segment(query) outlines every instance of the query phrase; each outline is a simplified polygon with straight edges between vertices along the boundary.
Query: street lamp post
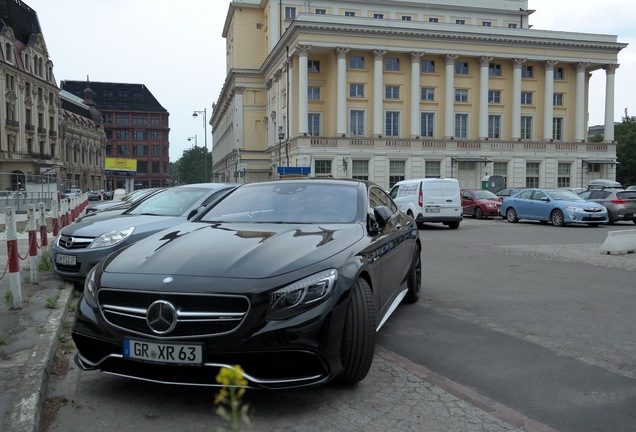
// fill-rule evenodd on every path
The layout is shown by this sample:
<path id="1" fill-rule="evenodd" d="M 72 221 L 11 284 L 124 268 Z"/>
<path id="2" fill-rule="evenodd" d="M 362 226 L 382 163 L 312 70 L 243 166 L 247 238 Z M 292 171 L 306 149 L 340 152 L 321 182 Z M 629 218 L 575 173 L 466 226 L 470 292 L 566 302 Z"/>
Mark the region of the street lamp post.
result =
<path id="1" fill-rule="evenodd" d="M 198 110 L 193 111 L 193 117 L 198 117 L 198 114 L 203 114 L 204 138 L 205 153 L 204 168 L 204 182 L 206 183 L 208 182 L 207 165 L 207 110 L 205 107 L 203 111 L 196 111 Z"/>

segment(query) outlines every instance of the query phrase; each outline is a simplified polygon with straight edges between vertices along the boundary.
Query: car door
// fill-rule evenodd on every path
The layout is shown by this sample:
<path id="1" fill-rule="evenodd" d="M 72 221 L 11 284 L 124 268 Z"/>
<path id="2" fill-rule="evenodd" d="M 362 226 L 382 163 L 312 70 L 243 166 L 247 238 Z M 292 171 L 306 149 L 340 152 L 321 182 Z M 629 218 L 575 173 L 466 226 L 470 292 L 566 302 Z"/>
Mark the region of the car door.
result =
<path id="1" fill-rule="evenodd" d="M 475 204 L 473 192 L 469 191 L 462 191 L 461 199 L 462 207 L 463 214 L 469 216 L 474 214 L 474 208 Z"/>
<path id="2" fill-rule="evenodd" d="M 533 190 L 524 190 L 515 196 L 514 198 L 510 198 L 514 202 L 513 206 L 517 214 L 517 217 L 521 219 L 526 218 L 530 218 L 532 213 L 532 196 Z"/>
<path id="3" fill-rule="evenodd" d="M 535 190 L 532 195 L 532 199 L 529 208 L 529 218 L 535 219 L 548 220 L 550 216 L 551 211 L 554 207 L 554 203 L 544 192 L 539 190 Z"/>
<path id="4" fill-rule="evenodd" d="M 408 220 L 386 193 L 380 188 L 376 186 L 370 186 L 368 192 L 369 209 L 373 209 L 378 206 L 386 206 L 392 212 L 392 216 L 381 233 L 376 239 L 375 251 L 379 255 L 381 264 L 380 273 L 381 286 L 374 293 L 380 314 L 379 319 L 384 316 L 393 300 L 399 292 L 400 285 L 406 278 L 409 266 L 404 264 L 411 262 L 413 250 L 402 243 L 408 239 L 404 234 Z"/>

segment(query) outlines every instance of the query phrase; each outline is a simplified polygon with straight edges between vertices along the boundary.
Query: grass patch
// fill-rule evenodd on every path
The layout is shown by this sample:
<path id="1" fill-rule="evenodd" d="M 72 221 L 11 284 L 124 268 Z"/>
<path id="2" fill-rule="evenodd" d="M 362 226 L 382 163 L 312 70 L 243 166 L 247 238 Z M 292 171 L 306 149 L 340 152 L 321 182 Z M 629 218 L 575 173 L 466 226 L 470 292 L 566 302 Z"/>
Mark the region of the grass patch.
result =
<path id="1" fill-rule="evenodd" d="M 8 291 L 4 293 L 5 303 L 8 309 L 12 309 L 13 307 L 13 295 L 12 291 Z"/>
<path id="2" fill-rule="evenodd" d="M 50 250 L 45 250 L 43 254 L 41 256 L 38 265 L 38 270 L 41 271 L 45 272 L 50 272 L 54 270 L 54 268 L 52 260 L 52 255 Z"/>
<path id="3" fill-rule="evenodd" d="M 60 294 L 59 293 L 54 296 L 47 298 L 45 304 L 46 308 L 52 309 L 56 309 L 57 308 L 57 304 L 59 300 L 60 296 Z"/>

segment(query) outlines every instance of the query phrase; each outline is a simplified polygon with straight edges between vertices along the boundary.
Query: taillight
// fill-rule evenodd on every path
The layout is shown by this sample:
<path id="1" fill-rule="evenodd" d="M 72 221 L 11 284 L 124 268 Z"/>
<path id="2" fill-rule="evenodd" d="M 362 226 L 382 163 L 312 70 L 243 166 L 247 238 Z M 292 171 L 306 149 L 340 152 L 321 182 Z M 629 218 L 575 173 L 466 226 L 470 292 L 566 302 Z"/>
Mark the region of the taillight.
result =
<path id="1" fill-rule="evenodd" d="M 423 193 L 420 184 L 420 187 L 418 199 L 418 206 L 421 207 L 423 206 Z"/>
<path id="2" fill-rule="evenodd" d="M 629 203 L 629 201 L 625 200 L 615 199 L 617 200 L 611 200 L 612 203 L 619 205 L 624 205 Z"/>

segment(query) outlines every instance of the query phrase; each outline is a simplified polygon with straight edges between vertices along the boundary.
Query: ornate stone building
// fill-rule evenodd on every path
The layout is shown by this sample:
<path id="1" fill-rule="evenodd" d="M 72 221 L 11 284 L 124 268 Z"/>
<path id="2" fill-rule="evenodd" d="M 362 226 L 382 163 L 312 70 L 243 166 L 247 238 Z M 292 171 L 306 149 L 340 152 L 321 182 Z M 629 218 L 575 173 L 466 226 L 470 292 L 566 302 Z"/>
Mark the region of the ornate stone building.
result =
<path id="1" fill-rule="evenodd" d="M 212 114 L 214 180 L 260 181 L 275 177 L 281 166 L 307 167 L 312 176 L 352 177 L 371 180 L 386 188 L 405 178 L 430 177 L 455 177 L 465 187 L 480 187 L 483 177 L 495 174 L 505 177 L 509 186 L 575 187 L 592 178 L 614 178 L 617 164 L 614 137 L 614 75 L 618 67 L 618 54 L 625 46 L 616 36 L 531 29 L 527 0 L 340 1 L 301 1 L 235 0 L 230 3 L 223 32 L 227 45 L 226 80 Z M 590 74 L 601 73 L 606 77 L 604 143 L 589 143 L 586 135 Z"/>

